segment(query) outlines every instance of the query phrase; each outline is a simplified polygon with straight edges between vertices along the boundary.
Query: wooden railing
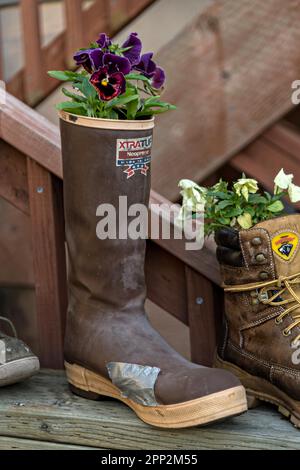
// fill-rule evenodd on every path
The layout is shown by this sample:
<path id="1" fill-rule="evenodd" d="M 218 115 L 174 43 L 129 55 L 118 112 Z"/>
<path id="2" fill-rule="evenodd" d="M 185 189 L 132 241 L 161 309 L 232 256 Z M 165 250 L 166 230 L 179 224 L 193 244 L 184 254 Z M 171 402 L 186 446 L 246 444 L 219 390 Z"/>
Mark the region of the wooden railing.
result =
<path id="1" fill-rule="evenodd" d="M 93 4 L 87 9 L 83 8 L 83 0 L 63 0 L 65 16 L 65 31 L 43 48 L 41 38 L 41 27 L 39 7 L 39 0 L 20 0 L 22 27 L 22 34 L 21 43 L 24 49 L 24 68 L 9 81 L 7 88 L 15 96 L 32 106 L 37 104 L 57 87 L 57 82 L 46 75 L 47 70 L 74 68 L 73 54 L 78 48 L 86 46 L 97 37 L 99 33 L 103 31 L 113 35 L 140 13 L 155 0 L 94 0 Z M 3 75 L 3 63 L 0 50 L 0 80 Z M 2 43 L 0 30 L 0 48 Z"/>
<path id="2" fill-rule="evenodd" d="M 31 218 L 37 316 L 39 355 L 43 366 L 56 368 L 63 367 L 63 342 L 67 297 L 65 247 L 62 190 L 62 167 L 59 129 L 20 101 L 8 94 L 6 106 L 0 107 L 0 164 L 0 195 Z M 185 240 L 158 240 L 148 241 L 146 264 L 148 298 L 190 327 L 192 360 L 210 365 L 213 357 L 220 320 L 221 290 L 218 286 L 220 282 L 218 268 L 214 253 L 214 243 L 208 242 L 201 251 L 185 251 Z M 152 190 L 151 203 L 172 204 Z"/>

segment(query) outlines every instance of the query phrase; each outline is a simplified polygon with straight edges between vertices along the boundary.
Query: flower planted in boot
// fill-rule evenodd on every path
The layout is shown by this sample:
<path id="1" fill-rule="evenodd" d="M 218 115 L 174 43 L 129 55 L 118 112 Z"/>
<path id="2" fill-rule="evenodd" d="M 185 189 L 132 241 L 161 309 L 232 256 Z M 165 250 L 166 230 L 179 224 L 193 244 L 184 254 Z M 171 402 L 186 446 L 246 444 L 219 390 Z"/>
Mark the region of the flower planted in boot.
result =
<path id="1" fill-rule="evenodd" d="M 0 387 L 17 383 L 27 379 L 39 371 L 39 360 L 21 340 L 17 339 L 15 329 L 11 321 L 4 317 L 0 317 L 0 321 L 3 322 L 8 323 L 12 330 L 15 337 L 8 336 L 0 332 Z"/>
<path id="2" fill-rule="evenodd" d="M 80 117 L 75 121 L 70 121 L 68 115 L 61 114 L 62 149 L 64 168 L 64 187 L 66 234 L 70 264 L 69 281 L 70 290 L 65 345 L 66 368 L 68 380 L 74 392 L 89 398 L 97 398 L 103 395 L 116 398 L 132 408 L 143 421 L 154 426 L 169 428 L 181 428 L 208 423 L 244 412 L 247 408 L 245 390 L 236 377 L 226 371 L 208 368 L 189 362 L 172 349 L 153 328 L 146 317 L 144 306 L 146 297 L 145 275 L 144 271 L 146 244 L 144 237 L 136 239 L 123 237 L 99 238 L 97 231 L 97 208 L 102 204 L 113 206 L 116 211 L 116 219 L 120 219 L 119 196 L 126 195 L 128 207 L 141 204 L 148 208 L 150 189 L 150 168 L 149 147 L 152 143 L 153 120 L 133 121 L 117 121 L 114 130 L 103 120 Z M 123 144 L 119 157 L 125 158 L 124 151 L 133 154 L 133 150 L 128 150 L 127 145 L 144 143 L 135 150 L 149 159 L 147 171 L 135 171 L 130 179 L 116 158 L 116 151 L 120 146 L 120 140 Z M 132 220 L 126 212 L 125 216 L 128 220 L 121 219 L 122 227 Z M 132 154 L 129 161 L 134 165 Z"/>
<path id="3" fill-rule="evenodd" d="M 109 74 L 108 67 L 103 67 L 93 74 L 90 79 L 91 83 L 98 93 L 100 98 L 104 101 L 108 101 L 123 93 L 124 93 L 126 85 L 125 78 L 123 74 L 119 72 L 116 72 L 112 74 Z"/>
<path id="4" fill-rule="evenodd" d="M 166 80 L 165 71 L 153 61 L 153 53 L 151 52 L 142 55 L 142 43 L 137 33 L 131 33 L 126 41 L 121 45 L 112 42 L 106 34 L 102 32 L 96 42 L 91 44 L 88 48 L 81 49 L 75 53 L 74 58 L 77 67 L 83 67 L 83 71 L 76 72 L 66 71 L 50 71 L 48 75 L 59 80 L 72 83 L 74 91 L 63 87 L 62 91 L 70 100 L 57 105 L 57 109 L 77 115 L 95 118 L 123 120 L 146 120 L 152 116 L 176 109 L 176 107 L 161 100 L 160 96 Z"/>
<path id="5" fill-rule="evenodd" d="M 64 90 L 65 95 L 73 100 L 59 105 L 63 156 L 66 235 L 70 264 L 69 283 L 70 291 L 65 343 L 65 353 L 67 377 L 73 391 L 85 397 L 94 398 L 105 396 L 117 398 L 133 409 L 140 418 L 151 425 L 167 428 L 179 428 L 208 423 L 244 412 L 247 408 L 245 390 L 236 377 L 226 371 L 207 368 L 187 361 L 172 349 L 152 327 L 147 319 L 144 308 L 146 296 L 145 275 L 144 271 L 146 244 L 144 233 L 137 237 L 102 237 L 97 216 L 101 215 L 101 207 L 112 208 L 121 231 L 134 221 L 126 212 L 124 220 L 118 205 L 120 196 L 126 196 L 128 207 L 143 206 L 147 212 L 149 202 L 152 141 L 154 115 L 176 108 L 160 100 L 160 93 L 165 82 L 165 72 L 152 61 L 153 53 L 141 55 L 142 44 L 136 33 L 132 33 L 122 46 L 111 42 L 105 34 L 101 34 L 97 42 L 84 51 L 79 51 L 75 56 L 76 62 L 87 69 L 83 73 L 67 72 L 52 72 L 51 76 L 73 83 L 76 93 Z"/>
<path id="6" fill-rule="evenodd" d="M 300 363 L 299 359 L 300 335 L 300 255 L 299 248 L 300 226 L 300 215 L 291 215 L 259 223 L 249 230 L 241 230 L 238 236 L 223 230 L 215 237 L 218 244 L 218 258 L 221 264 L 221 271 L 224 283 L 226 309 L 224 339 L 219 349 L 215 367 L 222 367 L 235 373 L 246 387 L 250 406 L 255 405 L 260 400 L 273 403 L 278 406 L 279 411 L 289 418 L 296 426 L 300 428 Z M 239 265 L 232 263 L 232 259 L 240 259 Z"/>

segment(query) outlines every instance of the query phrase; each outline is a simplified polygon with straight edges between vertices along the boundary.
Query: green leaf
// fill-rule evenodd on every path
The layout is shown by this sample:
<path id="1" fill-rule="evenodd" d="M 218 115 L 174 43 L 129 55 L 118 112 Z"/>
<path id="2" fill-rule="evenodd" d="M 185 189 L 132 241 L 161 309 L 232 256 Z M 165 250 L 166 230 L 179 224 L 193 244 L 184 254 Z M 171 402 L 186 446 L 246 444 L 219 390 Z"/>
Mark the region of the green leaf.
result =
<path id="1" fill-rule="evenodd" d="M 253 204 L 266 204 L 268 202 L 266 198 L 258 194 L 250 194 L 249 197 L 249 202 Z"/>
<path id="2" fill-rule="evenodd" d="M 59 110 L 66 110 L 66 108 L 71 109 L 77 109 L 82 108 L 80 109 L 85 109 L 85 106 L 82 104 L 70 101 L 65 101 L 67 102 L 62 102 L 56 105 L 56 108 Z"/>
<path id="3" fill-rule="evenodd" d="M 127 51 L 131 50 L 133 46 L 131 46 L 124 48 L 120 48 L 119 51 L 121 53 L 127 52 Z"/>
<path id="4" fill-rule="evenodd" d="M 226 225 L 230 225 L 230 218 L 220 217 L 218 220 L 220 224 L 228 226 Z"/>
<path id="5" fill-rule="evenodd" d="M 147 97 L 144 101 L 144 105 L 147 106 L 148 106 L 154 103 L 159 102 L 160 102 L 160 96 L 158 95 L 156 96 L 152 96 L 148 98 Z"/>
<path id="6" fill-rule="evenodd" d="M 177 108 L 177 107 L 168 103 L 160 102 L 154 102 L 152 103 L 144 106 L 144 110 L 148 111 L 149 110 L 155 108 L 164 108 L 167 110 L 176 110 Z"/>
<path id="7" fill-rule="evenodd" d="M 88 77 L 80 76 L 78 82 L 77 79 L 74 83 L 74 87 L 78 89 L 85 97 L 90 98 L 95 98 L 97 97 L 97 93 L 95 89 L 91 84 L 89 81 Z"/>
<path id="8" fill-rule="evenodd" d="M 255 207 L 254 207 L 250 205 L 246 205 L 248 206 L 244 207 L 244 211 L 248 213 L 253 217 L 255 214 Z"/>
<path id="9" fill-rule="evenodd" d="M 65 111 L 70 113 L 73 114 L 86 116 L 87 114 L 87 112 L 85 106 L 74 102 L 69 101 L 67 102 L 63 102 L 56 105 L 56 109 Z"/>
<path id="10" fill-rule="evenodd" d="M 126 105 L 126 104 L 131 102 L 132 101 L 140 99 L 138 94 L 134 94 L 134 95 L 125 96 L 121 95 L 121 96 L 115 98 L 107 103 L 106 108 L 108 109 L 112 107 L 117 106 Z"/>
<path id="11" fill-rule="evenodd" d="M 117 113 L 114 109 L 110 109 L 112 110 L 109 110 L 108 114 L 108 118 L 110 119 L 114 119 L 118 120 L 119 118 L 118 114 Z"/>
<path id="12" fill-rule="evenodd" d="M 242 214 L 243 210 L 241 207 L 237 207 L 233 208 L 230 207 L 230 208 L 227 214 L 225 214 L 231 217 L 236 217 Z"/>
<path id="13" fill-rule="evenodd" d="M 166 108 L 167 107 L 156 109 L 152 109 L 148 108 L 145 110 L 140 111 L 136 116 L 138 118 L 146 117 L 161 114 L 167 112 L 167 111 L 176 109 L 176 107 L 173 107 L 171 104 L 170 107 Z"/>
<path id="14" fill-rule="evenodd" d="M 137 99 L 132 101 L 128 103 L 127 104 L 126 109 L 127 107 L 127 119 L 130 120 L 134 120 L 136 116 L 139 106 L 140 102 L 139 98 Z"/>
<path id="15" fill-rule="evenodd" d="M 224 209 L 229 206 L 231 206 L 235 203 L 231 200 L 223 200 L 217 204 L 216 209 Z"/>
<path id="16" fill-rule="evenodd" d="M 148 83 L 150 86 L 151 84 L 151 83 L 150 79 L 141 74 L 133 73 L 131 73 L 125 76 L 126 80 L 139 80 Z"/>
<path id="17" fill-rule="evenodd" d="M 267 207 L 267 210 L 273 213 L 281 212 L 284 208 L 283 203 L 281 201 L 277 200 Z"/>
<path id="18" fill-rule="evenodd" d="M 173 110 L 177 109 L 177 107 L 171 104 L 160 100 L 159 97 L 160 96 L 153 96 L 144 100 L 144 109 L 147 110 L 150 108 L 154 108 L 157 107 L 162 108 L 166 108 L 169 110 Z"/>
<path id="19" fill-rule="evenodd" d="M 90 49 L 98 49 L 99 47 L 98 43 L 94 42 L 91 42 L 89 46 Z"/>
<path id="20" fill-rule="evenodd" d="M 270 192 L 269 194 L 266 190 L 264 193 L 266 198 L 267 198 L 267 199 L 269 202 L 272 198 L 270 194 Z"/>
<path id="21" fill-rule="evenodd" d="M 208 193 L 210 195 L 223 200 L 223 199 L 226 200 L 231 199 L 232 195 L 232 193 L 228 192 L 226 192 L 210 190 Z"/>
<path id="22" fill-rule="evenodd" d="M 48 71 L 48 75 L 51 77 L 61 81 L 73 81 L 80 76 L 79 74 L 75 72 L 65 71 Z"/>
<path id="23" fill-rule="evenodd" d="M 62 88 L 62 93 L 66 96 L 72 99 L 76 102 L 85 102 L 86 100 L 86 98 L 82 96 L 72 92 L 69 90 L 65 88 Z"/>
<path id="24" fill-rule="evenodd" d="M 243 229 L 247 229 L 251 228 L 253 224 L 251 215 L 248 213 L 244 213 L 244 214 L 238 217 L 237 220 L 239 224 Z"/>

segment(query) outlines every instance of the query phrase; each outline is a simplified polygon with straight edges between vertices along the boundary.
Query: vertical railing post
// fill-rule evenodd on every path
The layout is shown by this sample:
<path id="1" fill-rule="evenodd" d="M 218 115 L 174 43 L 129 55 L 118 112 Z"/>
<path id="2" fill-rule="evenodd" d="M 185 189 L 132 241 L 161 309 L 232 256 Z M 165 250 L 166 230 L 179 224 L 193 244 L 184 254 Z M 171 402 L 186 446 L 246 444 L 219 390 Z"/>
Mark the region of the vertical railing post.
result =
<path id="1" fill-rule="evenodd" d="M 97 33 L 105 32 L 108 34 L 110 34 L 112 30 L 111 25 L 111 15 L 112 3 L 116 0 L 97 0 L 94 6 L 94 10 L 96 15 L 99 19 L 99 28 L 101 29 L 98 29 Z"/>
<path id="2" fill-rule="evenodd" d="M 0 80 L 4 80 L 4 70 L 3 53 L 3 47 L 2 49 L 3 41 L 1 27 L 1 11 L 0 13 Z"/>
<path id="3" fill-rule="evenodd" d="M 207 366 L 212 366 L 218 339 L 218 333 L 221 326 L 221 311 L 222 299 L 217 287 L 209 280 L 186 265 L 185 272 L 186 274 L 187 306 L 190 331 L 191 353 L 192 361 Z"/>
<path id="4" fill-rule="evenodd" d="M 66 267 L 64 236 L 64 224 L 62 194 L 62 183 L 41 166 L 27 157 L 27 166 L 30 213 L 33 250 L 38 333 L 39 337 L 39 356 L 43 367 L 58 369 L 63 367 L 63 342 L 67 304 Z"/>
<path id="5" fill-rule="evenodd" d="M 43 57 L 41 41 L 41 36 L 39 12 L 39 4 L 38 0 L 21 0 L 21 14 L 23 30 L 22 40 L 24 49 L 24 80 L 25 96 L 27 104 L 37 103 L 44 95 L 44 87 L 46 80 L 46 74 Z"/>
<path id="6" fill-rule="evenodd" d="M 66 34 L 66 46 L 65 44 L 66 63 L 70 66 L 74 66 L 73 56 L 76 51 L 81 48 L 85 46 L 85 39 L 84 24 L 82 8 L 82 0 L 64 0 L 65 10 Z"/>

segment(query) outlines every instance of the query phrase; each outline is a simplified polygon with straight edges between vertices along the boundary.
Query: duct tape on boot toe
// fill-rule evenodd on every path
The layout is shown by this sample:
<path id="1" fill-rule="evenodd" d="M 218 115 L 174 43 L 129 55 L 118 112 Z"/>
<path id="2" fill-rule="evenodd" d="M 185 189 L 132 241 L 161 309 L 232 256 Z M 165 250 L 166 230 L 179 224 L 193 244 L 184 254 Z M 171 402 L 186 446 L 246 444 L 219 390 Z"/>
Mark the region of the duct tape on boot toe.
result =
<path id="1" fill-rule="evenodd" d="M 134 401 L 145 406 L 157 406 L 158 404 L 155 397 L 154 388 L 160 369 L 155 367 L 124 363 L 111 362 L 107 364 L 107 369 L 112 383 L 120 389 L 123 397 Z"/>

